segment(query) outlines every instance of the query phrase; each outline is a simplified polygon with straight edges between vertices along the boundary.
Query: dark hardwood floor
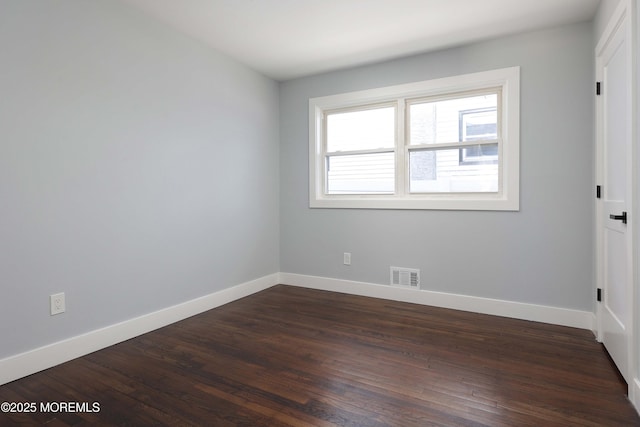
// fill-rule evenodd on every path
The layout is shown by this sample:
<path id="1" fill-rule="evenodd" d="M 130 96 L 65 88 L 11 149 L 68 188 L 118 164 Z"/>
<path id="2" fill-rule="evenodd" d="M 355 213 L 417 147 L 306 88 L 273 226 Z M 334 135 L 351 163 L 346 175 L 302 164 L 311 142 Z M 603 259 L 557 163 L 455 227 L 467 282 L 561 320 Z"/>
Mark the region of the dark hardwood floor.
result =
<path id="1" fill-rule="evenodd" d="M 0 402 L 37 403 L 36 413 L 0 413 L 0 426 L 25 425 L 71 426 L 92 425 L 144 426 L 153 425 L 184 426 L 513 426 L 640 426 L 640 419 L 626 397 L 623 383 L 590 331 L 423 306 L 285 286 L 278 286 L 153 332 L 0 387 Z M 79 412 L 58 411 L 56 404 L 41 412 L 40 404 L 50 402 L 76 402 L 99 405 L 99 412 L 89 412 L 81 406 Z"/>

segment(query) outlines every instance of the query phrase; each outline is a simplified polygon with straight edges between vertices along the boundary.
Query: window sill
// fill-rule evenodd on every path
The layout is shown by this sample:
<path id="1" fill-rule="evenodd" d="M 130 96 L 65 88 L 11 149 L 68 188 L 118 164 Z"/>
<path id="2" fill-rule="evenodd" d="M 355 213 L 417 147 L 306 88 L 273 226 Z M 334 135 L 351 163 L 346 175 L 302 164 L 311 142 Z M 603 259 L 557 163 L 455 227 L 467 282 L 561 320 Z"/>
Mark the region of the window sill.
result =
<path id="1" fill-rule="evenodd" d="M 312 199 L 310 203 L 310 208 L 357 209 L 387 209 L 410 210 L 460 210 L 483 211 L 519 211 L 518 197 L 514 197 L 509 200 L 496 194 L 491 194 L 484 197 L 476 195 L 463 199 L 458 195 L 454 198 L 449 195 L 420 197 L 400 198 L 393 196 L 387 196 L 373 197 L 369 195 L 361 197 L 351 195 L 347 196 L 334 196 Z"/>

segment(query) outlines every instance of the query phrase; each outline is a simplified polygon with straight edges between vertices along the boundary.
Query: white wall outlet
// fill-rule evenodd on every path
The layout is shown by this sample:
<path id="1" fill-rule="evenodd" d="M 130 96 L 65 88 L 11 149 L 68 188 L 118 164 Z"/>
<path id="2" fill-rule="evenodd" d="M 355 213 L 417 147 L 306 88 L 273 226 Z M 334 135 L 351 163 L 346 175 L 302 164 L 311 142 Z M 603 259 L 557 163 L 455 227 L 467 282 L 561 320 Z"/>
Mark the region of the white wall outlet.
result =
<path id="1" fill-rule="evenodd" d="M 351 265 L 351 253 L 345 252 L 343 256 L 343 261 L 344 265 Z"/>
<path id="2" fill-rule="evenodd" d="M 63 293 L 56 294 L 50 295 L 50 314 L 53 315 L 64 313 L 66 309 L 65 300 L 65 294 Z"/>

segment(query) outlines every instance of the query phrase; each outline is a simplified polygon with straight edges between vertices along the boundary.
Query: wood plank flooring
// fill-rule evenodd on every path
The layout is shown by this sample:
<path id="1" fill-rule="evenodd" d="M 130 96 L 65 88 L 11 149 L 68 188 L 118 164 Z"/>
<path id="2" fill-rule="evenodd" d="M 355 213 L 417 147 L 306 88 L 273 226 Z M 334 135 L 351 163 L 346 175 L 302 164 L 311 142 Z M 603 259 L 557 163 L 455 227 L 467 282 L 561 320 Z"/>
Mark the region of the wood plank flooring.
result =
<path id="1" fill-rule="evenodd" d="M 0 425 L 100 426 L 372 426 L 640 426 L 640 419 L 625 395 L 625 388 L 606 354 L 590 331 L 396 302 L 280 285 L 183 321 L 0 387 L 0 402 L 37 403 L 36 413 L 0 413 Z M 99 412 L 41 410 L 39 404 L 51 402 L 99 403 Z"/>

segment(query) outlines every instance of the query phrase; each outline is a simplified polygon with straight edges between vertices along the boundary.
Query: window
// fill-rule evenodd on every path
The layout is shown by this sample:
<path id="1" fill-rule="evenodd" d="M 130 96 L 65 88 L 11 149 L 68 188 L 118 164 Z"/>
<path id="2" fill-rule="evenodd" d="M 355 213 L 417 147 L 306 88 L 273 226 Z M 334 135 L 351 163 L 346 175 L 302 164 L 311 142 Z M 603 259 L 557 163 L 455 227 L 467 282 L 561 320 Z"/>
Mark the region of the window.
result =
<path id="1" fill-rule="evenodd" d="M 406 100 L 407 108 L 409 136 L 409 193 L 498 193 L 499 171 L 497 160 L 498 139 L 497 126 L 497 103 L 502 88 L 497 87 L 478 91 L 449 94 L 445 97 L 440 96 Z M 496 153 L 496 157 L 489 154 Z M 493 157 L 495 161 L 488 160 Z"/>
<path id="2" fill-rule="evenodd" d="M 396 105 L 376 105 L 354 110 L 334 111 L 325 114 L 326 132 L 326 194 L 392 194 L 394 190 L 394 156 L 396 141 Z"/>
<path id="3" fill-rule="evenodd" d="M 450 209 L 485 210 L 519 210 L 519 67 L 504 69 L 325 97 L 310 99 L 310 206 L 334 208 Z"/>

